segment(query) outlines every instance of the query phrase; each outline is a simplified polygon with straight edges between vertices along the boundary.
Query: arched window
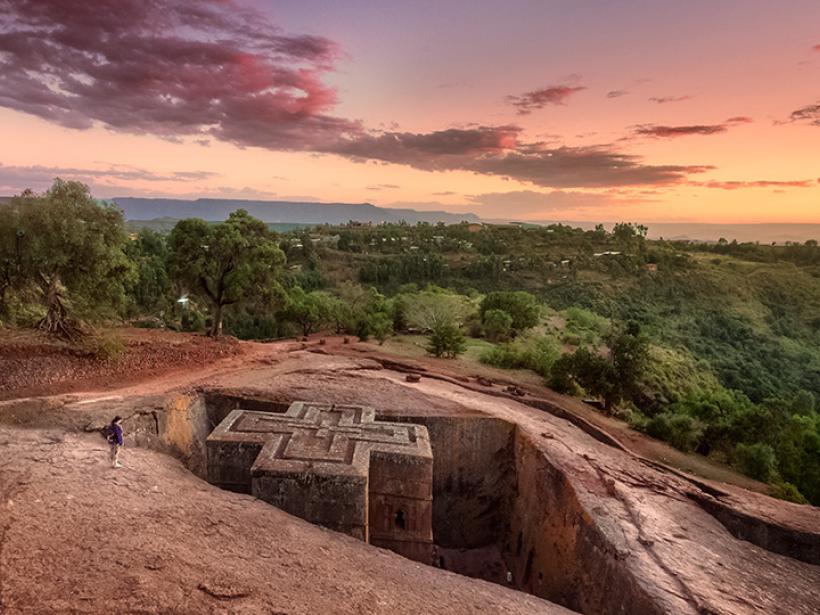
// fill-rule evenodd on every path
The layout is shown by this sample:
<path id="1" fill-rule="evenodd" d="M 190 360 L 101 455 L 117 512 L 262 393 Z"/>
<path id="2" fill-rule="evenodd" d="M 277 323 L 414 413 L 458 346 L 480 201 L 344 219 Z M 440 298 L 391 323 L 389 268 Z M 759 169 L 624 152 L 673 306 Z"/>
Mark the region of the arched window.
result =
<path id="1" fill-rule="evenodd" d="M 402 530 L 406 529 L 406 515 L 404 509 L 398 509 L 395 514 L 394 523 L 397 528 Z"/>

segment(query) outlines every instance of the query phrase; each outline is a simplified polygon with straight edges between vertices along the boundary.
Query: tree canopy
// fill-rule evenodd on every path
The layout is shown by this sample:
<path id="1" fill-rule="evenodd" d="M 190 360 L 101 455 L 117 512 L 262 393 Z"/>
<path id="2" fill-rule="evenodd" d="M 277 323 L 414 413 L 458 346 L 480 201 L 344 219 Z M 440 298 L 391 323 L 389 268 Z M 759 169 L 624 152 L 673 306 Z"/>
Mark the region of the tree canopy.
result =
<path id="1" fill-rule="evenodd" d="M 49 334 L 69 339 L 75 338 L 82 330 L 78 316 L 84 314 L 103 314 L 116 308 L 124 298 L 125 287 L 131 276 L 132 268 L 123 251 L 126 240 L 122 213 L 114 207 L 100 204 L 91 197 L 88 187 L 78 182 L 57 179 L 45 194 L 37 194 L 27 191 L 11 200 L 10 204 L 2 208 L 3 230 L 0 234 L 0 266 L 7 289 L 14 285 L 32 289 L 37 295 L 45 313 L 37 325 Z"/>
<path id="2" fill-rule="evenodd" d="M 215 337 L 222 334 L 224 308 L 247 299 L 251 293 L 260 294 L 271 293 L 285 259 L 274 235 L 263 222 L 252 217 L 245 210 L 237 210 L 223 223 L 211 224 L 199 219 L 185 219 L 177 223 L 169 237 L 169 270 L 172 277 L 185 287 L 188 292 L 206 301 L 211 307 L 211 321 L 210 334 Z"/>

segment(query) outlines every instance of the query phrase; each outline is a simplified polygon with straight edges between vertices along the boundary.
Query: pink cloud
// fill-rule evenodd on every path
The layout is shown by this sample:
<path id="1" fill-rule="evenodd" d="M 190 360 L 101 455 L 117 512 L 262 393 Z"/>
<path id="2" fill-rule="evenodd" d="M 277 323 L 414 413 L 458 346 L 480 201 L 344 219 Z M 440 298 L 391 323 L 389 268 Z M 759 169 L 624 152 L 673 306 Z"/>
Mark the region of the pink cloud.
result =
<path id="1" fill-rule="evenodd" d="M 304 149 L 310 142 L 360 129 L 357 123 L 325 115 L 336 102 L 335 91 L 321 81 L 340 53 L 335 43 L 317 36 L 286 36 L 261 16 L 228 0 L 200 2 L 196 0 L 104 0 L 94 3 L 60 0 L 40 0 L 5 4 L 7 26 L 0 34 L 0 51 L 5 58 L 0 64 L 0 105 L 32 114 L 71 128 L 87 128 L 97 122 L 119 131 L 177 137 L 181 135 L 212 136 L 245 145 L 275 146 L 287 149 Z"/>
<path id="2" fill-rule="evenodd" d="M 796 110 L 790 114 L 789 122 L 807 123 L 816 126 L 820 126 L 820 101 L 819 103 L 808 105 Z"/>
<path id="3" fill-rule="evenodd" d="M 667 184 L 682 181 L 690 174 L 706 171 L 712 167 L 693 165 L 647 165 L 640 157 L 622 153 L 608 146 L 568 147 L 549 147 L 541 143 L 523 143 L 519 140 L 521 129 L 516 126 L 486 127 L 480 126 L 468 129 L 451 129 L 422 134 L 393 132 L 356 137 L 333 144 L 323 150 L 357 160 L 374 160 L 396 164 L 402 164 L 429 171 L 444 171 L 461 170 L 504 177 L 547 187 L 592 187 Z"/>
<path id="4" fill-rule="evenodd" d="M 675 138 L 694 135 L 711 135 L 723 133 L 727 131 L 729 127 L 739 124 L 744 124 L 753 122 L 752 118 L 745 116 L 734 116 L 719 124 L 693 125 L 681 125 L 675 126 L 647 124 L 637 126 L 634 131 L 634 135 L 657 138 Z"/>
<path id="5" fill-rule="evenodd" d="M 691 182 L 691 185 L 702 187 L 726 190 L 732 190 L 748 188 L 806 188 L 814 186 L 814 180 L 788 180 L 784 181 L 766 180 L 742 181 L 723 181 L 712 180 L 703 182 Z"/>
<path id="6" fill-rule="evenodd" d="M 522 115 L 529 114 L 535 109 L 540 109 L 548 105 L 563 105 L 569 97 L 578 92 L 588 88 L 581 86 L 557 85 L 531 91 L 518 96 L 508 96 L 508 101 L 517 108 L 517 114 Z"/>
<path id="7" fill-rule="evenodd" d="M 635 130 L 635 134 L 639 136 L 643 136 L 659 138 L 674 138 L 693 135 L 709 135 L 721 133 L 727 130 L 726 126 L 722 124 L 710 125 L 692 125 L 674 126 L 656 125 L 648 124 L 639 126 Z"/>
<path id="8" fill-rule="evenodd" d="M 678 102 L 686 101 L 691 99 L 692 97 L 688 95 L 683 95 L 681 96 L 674 96 L 654 97 L 650 97 L 648 101 L 654 102 L 658 104 L 664 104 Z"/>

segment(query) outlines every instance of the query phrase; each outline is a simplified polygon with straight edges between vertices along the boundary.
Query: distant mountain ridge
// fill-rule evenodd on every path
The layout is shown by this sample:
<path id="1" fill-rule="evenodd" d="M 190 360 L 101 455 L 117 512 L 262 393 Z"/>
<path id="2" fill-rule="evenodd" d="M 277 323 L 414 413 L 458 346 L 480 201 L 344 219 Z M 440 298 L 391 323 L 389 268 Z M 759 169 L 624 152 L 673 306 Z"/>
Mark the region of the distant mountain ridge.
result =
<path id="1" fill-rule="evenodd" d="M 238 209 L 244 209 L 253 216 L 268 223 L 339 224 L 355 221 L 368 223 L 389 222 L 395 223 L 403 221 L 412 224 L 419 222 L 442 222 L 451 224 L 463 221 L 478 222 L 479 217 L 471 213 L 451 213 L 443 211 L 421 211 L 410 209 L 396 209 L 379 207 L 369 203 L 354 204 L 228 199 L 203 198 L 192 200 L 162 198 L 116 197 L 111 200 L 123 210 L 127 220 L 149 220 L 159 218 L 184 218 L 195 217 L 210 221 L 220 221 L 226 219 L 230 213 Z"/>

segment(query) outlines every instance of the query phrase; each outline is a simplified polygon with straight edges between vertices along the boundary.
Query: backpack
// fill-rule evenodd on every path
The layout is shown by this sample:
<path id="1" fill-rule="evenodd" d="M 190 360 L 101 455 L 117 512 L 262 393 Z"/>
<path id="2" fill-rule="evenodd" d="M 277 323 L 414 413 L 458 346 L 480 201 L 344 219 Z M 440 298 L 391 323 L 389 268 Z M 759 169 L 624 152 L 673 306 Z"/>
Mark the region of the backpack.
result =
<path id="1" fill-rule="evenodd" d="M 106 439 L 108 443 L 114 443 L 116 436 L 114 428 L 112 424 L 109 424 L 101 429 L 102 436 Z"/>

